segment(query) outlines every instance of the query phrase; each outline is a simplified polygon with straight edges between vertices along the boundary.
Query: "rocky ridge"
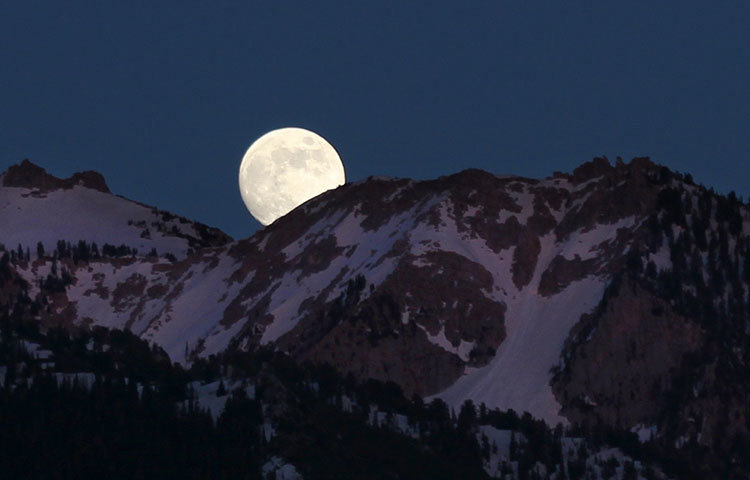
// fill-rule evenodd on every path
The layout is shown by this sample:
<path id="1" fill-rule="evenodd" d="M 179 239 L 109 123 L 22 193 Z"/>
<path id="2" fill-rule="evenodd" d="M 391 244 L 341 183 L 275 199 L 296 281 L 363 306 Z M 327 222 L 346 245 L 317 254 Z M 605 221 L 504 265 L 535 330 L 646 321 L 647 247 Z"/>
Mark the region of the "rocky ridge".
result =
<path id="1" fill-rule="evenodd" d="M 78 172 L 66 179 L 60 179 L 48 173 L 41 167 L 33 163 L 25 158 L 20 164 L 11 166 L 5 173 L 2 178 L 2 185 L 6 187 L 13 187 L 30 189 L 39 194 L 59 189 L 71 189 L 76 185 L 106 193 L 111 193 L 104 178 L 100 173 L 93 171 Z"/>

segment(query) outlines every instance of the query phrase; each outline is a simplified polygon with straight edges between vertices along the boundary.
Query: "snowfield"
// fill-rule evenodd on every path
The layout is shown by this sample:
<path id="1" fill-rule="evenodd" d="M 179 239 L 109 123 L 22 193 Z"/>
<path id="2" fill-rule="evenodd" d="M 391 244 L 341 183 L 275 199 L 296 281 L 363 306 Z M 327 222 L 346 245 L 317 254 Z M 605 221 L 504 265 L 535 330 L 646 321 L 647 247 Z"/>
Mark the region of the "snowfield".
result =
<path id="1" fill-rule="evenodd" d="M 0 241 L 8 248 L 16 248 L 19 244 L 35 253 L 38 242 L 42 242 L 46 251 L 52 251 L 60 239 L 74 244 L 81 240 L 97 243 L 100 249 L 106 243 L 117 246 L 124 244 L 146 254 L 154 248 L 159 255 L 169 253 L 183 258 L 190 247 L 187 239 L 176 236 L 173 229 L 182 234 L 200 238 L 192 222 L 182 222 L 177 218 L 166 220 L 157 210 L 112 194 L 80 186 L 67 190 L 58 190 L 42 193 L 32 189 L 0 186 L 0 225 L 7 226 L 0 233 Z"/>

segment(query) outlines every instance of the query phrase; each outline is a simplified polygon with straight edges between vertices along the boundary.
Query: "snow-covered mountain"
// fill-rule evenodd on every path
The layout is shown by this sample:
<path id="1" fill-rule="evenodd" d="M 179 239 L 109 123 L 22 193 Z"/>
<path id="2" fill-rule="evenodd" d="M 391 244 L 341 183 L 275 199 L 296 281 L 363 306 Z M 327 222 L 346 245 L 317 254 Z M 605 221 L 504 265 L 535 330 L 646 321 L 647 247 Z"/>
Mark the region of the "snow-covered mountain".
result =
<path id="1" fill-rule="evenodd" d="M 94 324 L 127 329 L 162 346 L 174 361 L 183 362 L 231 349 L 245 350 L 269 343 L 299 359 L 328 363 L 357 377 L 396 381 L 407 393 L 441 397 L 457 408 L 466 398 L 495 407 L 528 412 L 551 423 L 597 418 L 637 431 L 664 431 L 660 416 L 676 388 L 672 380 L 690 366 L 700 372 L 688 382 L 695 400 L 685 399 L 680 408 L 719 408 L 716 385 L 727 385 L 706 349 L 727 348 L 728 356 L 715 356 L 743 373 L 748 363 L 747 303 L 750 218 L 747 207 L 734 197 L 722 197 L 642 157 L 627 163 L 595 159 L 570 173 L 537 180 L 470 170 L 428 181 L 376 178 L 348 184 L 313 199 L 250 238 L 231 242 L 221 233 L 110 194 L 94 173 L 63 180 L 28 181 L 13 169 L 38 171 L 27 162 L 4 173 L 0 194 L 0 241 L 14 251 L 12 262 L 29 298 L 42 298 L 47 308 L 34 314 L 46 324 Z M 137 248 L 138 252 L 92 254 L 87 244 L 75 249 L 77 240 Z M 680 426 L 686 435 L 717 434 L 719 413 L 702 428 Z M 746 416 L 748 384 L 735 391 L 731 404 Z M 176 255 L 172 259 L 147 255 L 151 248 Z M 70 249 L 55 250 L 58 238 L 72 242 Z M 716 295 L 707 298 L 704 289 L 713 282 Z M 35 245 L 41 240 L 46 250 L 38 257 Z M 722 347 L 730 330 L 735 343 Z M 680 274 L 690 278 L 673 285 Z"/>
<path id="2" fill-rule="evenodd" d="M 21 164 L 12 166 L 0 176 L 0 241 L 10 250 L 20 244 L 36 252 L 37 243 L 41 242 L 46 251 L 53 251 L 60 240 L 74 244 L 81 240 L 101 246 L 108 244 L 114 246 L 126 245 L 145 254 L 155 248 L 158 254 L 170 254 L 183 258 L 190 249 L 224 245 L 232 239 L 217 229 L 111 194 L 102 175 L 92 171 L 77 173 L 67 179 L 59 179 L 25 159 Z"/>

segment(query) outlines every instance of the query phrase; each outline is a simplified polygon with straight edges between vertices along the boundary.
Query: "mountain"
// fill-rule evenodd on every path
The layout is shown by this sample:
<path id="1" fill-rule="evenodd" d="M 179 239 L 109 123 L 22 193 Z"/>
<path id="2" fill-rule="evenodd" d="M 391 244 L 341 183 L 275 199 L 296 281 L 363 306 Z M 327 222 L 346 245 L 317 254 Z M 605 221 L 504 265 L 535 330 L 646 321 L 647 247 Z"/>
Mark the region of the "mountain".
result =
<path id="1" fill-rule="evenodd" d="M 184 257 L 192 249 L 225 245 L 232 239 L 219 230 L 124 198 L 111 193 L 102 175 L 92 171 L 77 173 L 67 179 L 56 178 L 27 159 L 0 174 L 0 224 L 4 226 L 0 240 L 7 248 L 16 248 L 19 244 L 36 252 L 38 241 L 48 251 L 55 250 L 58 241 L 76 243 L 81 239 L 91 244 L 119 246 L 124 244 L 143 253 L 156 249 L 158 253 Z"/>
<path id="2" fill-rule="evenodd" d="M 0 292 L 8 311 L 21 309 L 44 325 L 97 325 L 128 330 L 162 347 L 172 360 L 187 365 L 212 355 L 272 346 L 298 360 L 330 365 L 356 378 L 397 382 L 408 396 L 441 397 L 456 409 L 468 398 L 479 404 L 528 413 L 553 425 L 559 422 L 591 428 L 603 425 L 637 433 L 641 440 L 663 442 L 709 465 L 737 461 L 748 444 L 750 392 L 749 383 L 750 211 L 733 193 L 724 197 L 642 157 L 627 163 L 597 158 L 571 172 L 540 180 L 470 170 L 428 181 L 374 177 L 321 194 L 248 239 L 231 241 L 222 233 L 112 195 L 98 174 L 78 174 L 65 181 L 53 178 L 28 162 L 10 169 L 1 177 L 0 210 L 4 224 L 0 239 L 11 250 L 6 260 L 10 270 Z M 92 242 L 111 246 L 93 253 Z"/>

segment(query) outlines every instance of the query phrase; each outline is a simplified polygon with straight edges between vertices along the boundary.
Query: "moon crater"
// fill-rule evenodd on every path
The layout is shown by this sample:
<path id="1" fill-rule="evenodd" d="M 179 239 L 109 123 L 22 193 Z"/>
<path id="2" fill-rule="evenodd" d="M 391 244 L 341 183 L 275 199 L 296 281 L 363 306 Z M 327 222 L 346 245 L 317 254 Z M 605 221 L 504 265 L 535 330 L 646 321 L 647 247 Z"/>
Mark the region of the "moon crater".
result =
<path id="1" fill-rule="evenodd" d="M 239 185 L 242 198 L 250 213 L 263 225 L 268 225 L 308 200 L 326 191 L 345 184 L 345 174 L 342 162 L 336 150 L 325 139 L 313 132 L 300 128 L 290 127 L 271 131 L 259 138 L 249 147 L 242 160 L 239 172 Z"/>

